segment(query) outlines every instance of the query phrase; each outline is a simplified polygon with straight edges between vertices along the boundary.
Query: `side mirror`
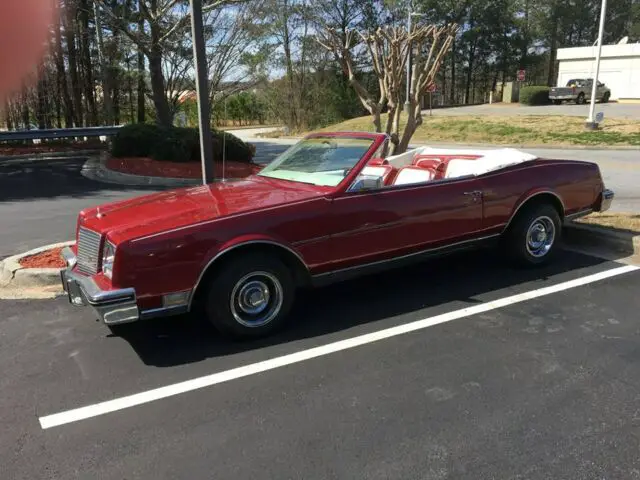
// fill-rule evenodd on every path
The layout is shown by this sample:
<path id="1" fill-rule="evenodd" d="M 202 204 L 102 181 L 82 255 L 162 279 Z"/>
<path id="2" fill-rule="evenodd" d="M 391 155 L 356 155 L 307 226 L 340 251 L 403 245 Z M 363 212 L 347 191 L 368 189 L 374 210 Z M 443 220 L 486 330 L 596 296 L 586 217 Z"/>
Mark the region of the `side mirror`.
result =
<path id="1" fill-rule="evenodd" d="M 382 188 L 383 184 L 382 177 L 378 176 L 374 176 L 362 175 L 356 179 L 356 180 L 349 189 L 350 192 L 359 191 L 373 190 Z"/>

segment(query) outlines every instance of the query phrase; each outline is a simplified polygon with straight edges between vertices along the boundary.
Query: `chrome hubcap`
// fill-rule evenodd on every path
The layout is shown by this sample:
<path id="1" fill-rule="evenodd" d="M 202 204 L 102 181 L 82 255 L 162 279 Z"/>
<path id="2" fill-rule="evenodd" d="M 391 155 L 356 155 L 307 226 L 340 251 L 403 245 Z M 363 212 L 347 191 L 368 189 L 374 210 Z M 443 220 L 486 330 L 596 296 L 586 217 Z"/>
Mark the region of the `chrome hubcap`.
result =
<path id="1" fill-rule="evenodd" d="M 555 226 L 552 220 L 547 216 L 537 218 L 533 221 L 528 230 L 526 238 L 527 250 L 531 255 L 538 258 L 546 255 L 551 249 L 555 240 Z"/>
<path id="2" fill-rule="evenodd" d="M 281 309 L 283 298 L 282 287 L 278 279 L 273 275 L 267 272 L 253 272 L 243 277 L 237 282 L 232 291 L 230 301 L 231 312 L 238 323 L 248 327 L 257 327 L 264 326 L 275 318 Z"/>

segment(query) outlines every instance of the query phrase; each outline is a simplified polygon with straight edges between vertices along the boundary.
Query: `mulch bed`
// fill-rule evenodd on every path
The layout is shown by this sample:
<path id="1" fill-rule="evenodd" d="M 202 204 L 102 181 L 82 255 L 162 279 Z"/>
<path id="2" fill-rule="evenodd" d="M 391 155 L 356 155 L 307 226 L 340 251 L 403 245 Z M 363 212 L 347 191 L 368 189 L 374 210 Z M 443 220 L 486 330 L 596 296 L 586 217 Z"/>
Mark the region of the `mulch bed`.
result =
<path id="1" fill-rule="evenodd" d="M 58 247 L 33 255 L 23 258 L 18 261 L 23 268 L 64 268 L 66 265 L 64 261 L 61 257 L 61 251 L 64 247 Z"/>
<path id="2" fill-rule="evenodd" d="M 149 158 L 141 157 L 130 157 L 126 158 L 112 158 L 108 159 L 106 165 L 108 169 L 123 173 L 135 175 L 160 177 L 175 178 L 186 178 L 191 179 L 202 178 L 201 167 L 200 162 L 191 162 L 183 163 L 164 161 L 157 161 Z M 263 167 L 253 163 L 230 161 L 225 161 L 224 176 L 227 178 L 244 178 L 260 171 Z M 221 178 L 223 171 L 221 162 L 214 162 L 214 173 L 216 178 Z"/>

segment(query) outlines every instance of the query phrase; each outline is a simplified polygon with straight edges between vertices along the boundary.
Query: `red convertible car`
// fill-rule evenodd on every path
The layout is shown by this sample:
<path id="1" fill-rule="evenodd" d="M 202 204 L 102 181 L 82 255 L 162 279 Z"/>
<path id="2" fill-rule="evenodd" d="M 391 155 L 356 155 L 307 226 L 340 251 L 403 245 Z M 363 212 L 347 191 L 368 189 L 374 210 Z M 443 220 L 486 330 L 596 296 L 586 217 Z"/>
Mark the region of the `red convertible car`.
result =
<path id="1" fill-rule="evenodd" d="M 387 135 L 363 133 L 326 133 L 307 136 L 255 175 L 242 179 L 158 193 L 84 210 L 77 219 L 76 244 L 62 253 L 69 267 L 61 272 L 63 285 L 72 305 L 90 305 L 105 324 L 114 325 L 160 316 L 188 312 L 202 305 L 207 317 L 220 332 L 241 338 L 266 335 L 284 324 L 298 288 L 331 282 L 453 251 L 499 242 L 513 259 L 528 266 L 548 262 L 558 247 L 563 221 L 610 207 L 614 192 L 605 189 L 598 165 L 589 162 L 541 159 L 514 149 L 474 150 L 451 150 L 423 147 L 383 159 Z"/>

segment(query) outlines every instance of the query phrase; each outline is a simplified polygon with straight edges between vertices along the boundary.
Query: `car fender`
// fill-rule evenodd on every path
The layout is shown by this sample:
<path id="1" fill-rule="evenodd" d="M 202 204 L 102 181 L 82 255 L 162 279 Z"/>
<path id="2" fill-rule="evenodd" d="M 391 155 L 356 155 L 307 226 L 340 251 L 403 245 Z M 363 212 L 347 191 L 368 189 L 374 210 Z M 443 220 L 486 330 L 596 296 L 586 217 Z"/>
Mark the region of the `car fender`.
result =
<path id="1" fill-rule="evenodd" d="M 531 200 L 544 195 L 552 195 L 556 200 L 556 205 L 561 209 L 560 214 L 563 218 L 565 210 L 565 204 L 558 192 L 551 188 L 547 187 L 536 187 L 527 191 L 520 196 L 515 203 L 510 215 L 509 219 L 503 230 L 506 231 L 509 227 L 523 206 L 524 206 Z"/>

